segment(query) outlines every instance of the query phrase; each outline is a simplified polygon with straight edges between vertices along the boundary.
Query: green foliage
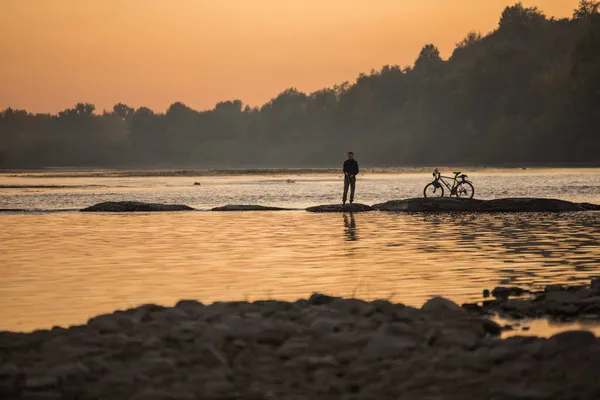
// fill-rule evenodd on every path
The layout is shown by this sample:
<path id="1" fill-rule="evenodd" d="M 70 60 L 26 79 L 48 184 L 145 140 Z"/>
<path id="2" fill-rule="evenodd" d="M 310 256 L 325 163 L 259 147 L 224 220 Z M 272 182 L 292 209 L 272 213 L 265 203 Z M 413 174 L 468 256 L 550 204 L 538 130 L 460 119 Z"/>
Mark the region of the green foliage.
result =
<path id="1" fill-rule="evenodd" d="M 450 59 L 443 60 L 436 45 L 426 44 L 411 67 L 388 66 L 358 76 L 356 80 L 306 94 L 294 88 L 287 89 L 259 108 L 246 107 L 240 100 L 221 101 L 211 110 L 197 111 L 179 102 L 172 104 L 165 113 L 156 113 L 145 107 L 135 109 L 119 102 L 112 111 L 97 115 L 92 104 L 80 103 L 55 115 L 30 113 L 9 108 L 0 113 L 0 167 L 81 166 L 269 166 L 336 165 L 350 147 L 363 164 L 384 166 L 407 164 L 466 163 L 491 164 L 600 163 L 600 121 L 596 107 L 600 102 L 600 21 L 598 1 L 582 0 L 572 19 L 548 19 L 536 8 L 527 8 L 519 3 L 504 10 L 497 30 L 483 37 L 473 31 L 458 43 Z"/>

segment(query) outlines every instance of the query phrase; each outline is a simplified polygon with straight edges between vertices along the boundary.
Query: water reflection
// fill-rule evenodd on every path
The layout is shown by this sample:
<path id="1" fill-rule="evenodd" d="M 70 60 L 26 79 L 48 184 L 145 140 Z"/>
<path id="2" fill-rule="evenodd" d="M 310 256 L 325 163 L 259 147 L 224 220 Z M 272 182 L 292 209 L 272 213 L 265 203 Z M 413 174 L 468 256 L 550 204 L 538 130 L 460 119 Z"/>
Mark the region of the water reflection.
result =
<path id="1" fill-rule="evenodd" d="M 343 214 L 345 231 L 345 236 L 347 241 L 356 241 L 359 239 L 357 234 L 356 223 L 354 215 L 352 212 L 348 213 L 344 212 Z"/>
<path id="2" fill-rule="evenodd" d="M 483 289 L 507 283 L 533 288 L 548 284 L 582 282 L 600 273 L 600 213 L 542 214 L 403 214 L 376 213 L 329 215 L 282 211 L 277 213 L 225 213 L 105 214 L 61 213 L 0 216 L 3 228 L 0 234 L 0 329 L 30 330 L 35 328 L 85 322 L 90 316 L 150 302 L 169 305 L 183 298 L 197 299 L 204 302 L 267 298 L 291 300 L 308 297 L 314 292 L 368 299 L 394 297 L 394 301 L 418 306 L 433 295 L 442 295 L 459 303 L 479 300 Z"/>

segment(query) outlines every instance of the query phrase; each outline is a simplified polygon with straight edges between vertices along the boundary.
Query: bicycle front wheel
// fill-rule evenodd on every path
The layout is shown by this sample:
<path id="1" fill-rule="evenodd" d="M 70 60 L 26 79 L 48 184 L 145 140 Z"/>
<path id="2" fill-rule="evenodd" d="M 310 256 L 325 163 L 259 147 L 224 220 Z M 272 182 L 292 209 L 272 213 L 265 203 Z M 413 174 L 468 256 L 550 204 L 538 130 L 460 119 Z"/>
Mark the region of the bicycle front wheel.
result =
<path id="1" fill-rule="evenodd" d="M 475 190 L 472 184 L 468 182 L 462 182 L 464 183 L 459 183 L 456 189 L 456 196 L 459 198 L 473 198 Z"/>
<path id="2" fill-rule="evenodd" d="M 443 197 L 444 193 L 444 189 L 441 185 L 437 187 L 432 182 L 425 186 L 423 194 L 425 198 L 432 197 Z"/>

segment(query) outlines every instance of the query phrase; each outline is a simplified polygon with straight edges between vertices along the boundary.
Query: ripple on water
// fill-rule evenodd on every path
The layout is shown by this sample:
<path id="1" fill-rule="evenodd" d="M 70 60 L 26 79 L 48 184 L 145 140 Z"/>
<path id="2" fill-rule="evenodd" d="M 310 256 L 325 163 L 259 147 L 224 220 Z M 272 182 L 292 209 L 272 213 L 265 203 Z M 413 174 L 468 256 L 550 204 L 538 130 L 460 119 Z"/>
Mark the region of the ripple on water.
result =
<path id="1" fill-rule="evenodd" d="M 284 211 L 276 213 L 189 213 L 97 215 L 70 213 L 3 215 L 0 234 L 2 266 L 0 270 L 0 329 L 23 330 L 85 322 L 90 316 L 145 303 L 173 304 L 184 297 L 201 301 L 275 299 L 295 300 L 317 292 L 370 299 L 383 298 L 418 306 L 433 295 L 443 295 L 459 303 L 479 300 L 483 289 L 506 284 L 538 289 L 547 284 L 582 282 L 600 273 L 599 262 L 600 213 L 540 214 L 397 214 L 382 213 L 317 215 L 299 211 Z"/>

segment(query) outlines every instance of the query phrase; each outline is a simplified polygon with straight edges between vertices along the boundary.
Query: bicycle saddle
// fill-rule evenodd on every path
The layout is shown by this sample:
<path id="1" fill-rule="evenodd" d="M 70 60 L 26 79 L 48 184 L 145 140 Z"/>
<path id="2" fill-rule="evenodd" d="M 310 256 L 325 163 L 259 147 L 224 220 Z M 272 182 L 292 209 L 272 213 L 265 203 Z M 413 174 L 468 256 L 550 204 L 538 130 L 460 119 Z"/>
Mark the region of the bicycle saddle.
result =
<path id="1" fill-rule="evenodd" d="M 461 171 L 457 172 L 452 172 L 456 175 L 462 174 L 461 173 Z"/>

